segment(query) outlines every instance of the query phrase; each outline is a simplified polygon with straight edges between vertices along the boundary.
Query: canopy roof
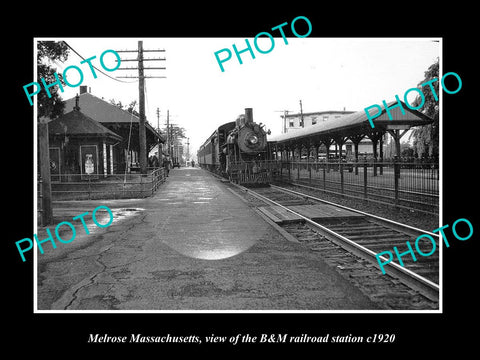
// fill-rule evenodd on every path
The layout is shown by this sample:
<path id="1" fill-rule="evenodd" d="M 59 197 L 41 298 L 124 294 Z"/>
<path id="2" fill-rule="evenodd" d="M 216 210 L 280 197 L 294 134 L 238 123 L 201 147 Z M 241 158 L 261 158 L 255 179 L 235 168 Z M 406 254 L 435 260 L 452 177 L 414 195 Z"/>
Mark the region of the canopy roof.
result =
<path id="1" fill-rule="evenodd" d="M 400 108 L 396 107 L 389 110 L 392 120 L 390 120 L 384 107 L 382 110 L 382 114 L 373 120 L 375 128 L 372 128 L 364 110 L 345 115 L 337 119 L 323 122 L 290 132 L 269 138 L 269 141 L 278 143 L 278 144 L 297 141 L 308 140 L 312 138 L 331 138 L 339 136 L 348 137 L 358 135 L 367 135 L 373 132 L 383 131 L 402 128 L 407 129 L 414 126 L 422 126 L 432 123 L 434 120 L 418 111 L 409 109 L 404 102 L 401 102 L 405 113 L 404 115 Z M 397 101 L 387 104 L 387 107 L 394 105 Z M 371 111 L 372 116 L 376 113 Z"/>

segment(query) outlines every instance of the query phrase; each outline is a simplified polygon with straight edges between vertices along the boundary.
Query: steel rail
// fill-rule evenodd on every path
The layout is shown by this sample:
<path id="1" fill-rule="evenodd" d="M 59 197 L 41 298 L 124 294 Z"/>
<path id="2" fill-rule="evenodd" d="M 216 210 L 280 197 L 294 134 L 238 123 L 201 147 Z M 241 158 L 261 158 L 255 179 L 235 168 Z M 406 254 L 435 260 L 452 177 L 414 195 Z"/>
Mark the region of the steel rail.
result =
<path id="1" fill-rule="evenodd" d="M 244 191 L 265 202 L 278 206 L 287 211 L 301 218 L 316 229 L 320 230 L 320 233 L 341 247 L 369 261 L 380 270 L 375 252 L 318 223 L 294 211 L 283 205 L 260 194 L 255 191 L 236 184 L 233 184 Z M 418 291 L 431 300 L 435 301 L 439 301 L 439 285 L 394 262 L 389 262 L 385 270 L 389 275 L 397 278 L 411 288 Z M 335 206 L 339 206 L 337 203 L 325 202 Z M 379 257 L 384 261 L 388 260 L 382 256 Z M 305 194 L 298 193 L 295 195 L 306 196 Z M 416 230 L 423 231 L 412 227 L 409 227 Z M 273 188 L 279 188 L 275 186 Z"/>
<path id="2" fill-rule="evenodd" d="M 404 231 L 407 229 L 416 233 L 428 234 L 433 237 L 439 239 L 439 234 L 434 233 L 405 224 L 401 223 L 385 218 L 345 206 L 322 199 L 306 194 L 274 185 L 269 185 L 274 189 L 306 198 L 341 208 L 349 211 L 361 214 L 387 224 L 391 225 L 397 229 Z"/>

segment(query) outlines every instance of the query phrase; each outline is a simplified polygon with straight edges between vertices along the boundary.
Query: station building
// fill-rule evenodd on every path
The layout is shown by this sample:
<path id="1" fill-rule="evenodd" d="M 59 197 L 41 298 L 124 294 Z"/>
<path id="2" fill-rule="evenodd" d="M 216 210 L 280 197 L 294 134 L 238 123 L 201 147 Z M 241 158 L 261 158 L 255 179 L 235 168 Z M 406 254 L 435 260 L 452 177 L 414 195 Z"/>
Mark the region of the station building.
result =
<path id="1" fill-rule="evenodd" d="M 114 173 L 114 146 L 122 141 L 122 137 L 107 128 L 97 121 L 88 116 L 81 111 L 78 105 L 79 102 L 77 97 L 76 105 L 68 112 L 52 121 L 48 123 L 49 135 L 49 146 L 50 168 L 52 181 L 74 181 L 83 179 L 89 177 L 98 179 L 100 175 L 106 176 Z"/>
<path id="2" fill-rule="evenodd" d="M 63 181 L 76 180 L 71 178 L 74 175 L 82 177 L 86 174 L 97 177 L 105 177 L 111 174 L 120 174 L 139 171 L 139 117 L 91 94 L 85 86 L 81 86 L 79 95 L 65 101 L 65 114 L 49 122 L 50 164 L 52 181 L 63 179 Z M 147 154 L 156 147 L 165 143 L 165 137 L 152 127 L 149 123 L 145 121 Z"/>

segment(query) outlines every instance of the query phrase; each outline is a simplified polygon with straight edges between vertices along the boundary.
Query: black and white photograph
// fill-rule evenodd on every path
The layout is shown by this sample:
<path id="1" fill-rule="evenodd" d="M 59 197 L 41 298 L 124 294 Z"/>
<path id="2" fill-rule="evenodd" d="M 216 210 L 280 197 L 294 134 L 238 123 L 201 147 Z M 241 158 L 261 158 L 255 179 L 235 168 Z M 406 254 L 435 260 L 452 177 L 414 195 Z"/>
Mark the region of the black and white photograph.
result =
<path id="1" fill-rule="evenodd" d="M 6 243 L 14 271 L 15 299 L 19 312 L 38 334 L 40 326 L 58 332 L 62 341 L 92 351 L 104 346 L 111 348 L 212 350 L 307 349 L 399 349 L 431 341 L 461 340 L 460 333 L 447 335 L 473 303 L 473 248 L 477 237 L 475 212 L 467 207 L 476 197 L 472 188 L 476 172 L 472 118 L 465 115 L 468 94 L 475 92 L 454 34 L 444 30 L 346 32 L 322 31 L 322 16 L 308 12 L 287 11 L 255 18 L 253 22 L 232 20 L 231 29 L 202 30 L 187 22 L 179 35 L 165 25 L 154 31 L 95 31 L 85 19 L 76 31 L 36 30 L 21 39 L 23 74 L 13 81 L 22 124 L 14 131 L 27 130 L 19 166 L 9 165 L 25 174 L 15 185 L 25 194 L 11 201 L 13 219 Z"/>
<path id="2" fill-rule="evenodd" d="M 372 311 L 441 311 L 440 236 L 441 149 L 439 143 L 441 124 L 440 106 L 448 80 L 449 92 L 461 91 L 461 77 L 453 73 L 441 79 L 441 38 L 308 38 L 309 18 L 298 18 L 293 24 L 303 22 L 307 31 L 284 39 L 265 34 L 252 40 L 237 38 L 171 39 L 133 39 L 101 38 L 35 39 L 39 66 L 38 79 L 49 79 L 26 88 L 30 94 L 36 91 L 38 126 L 48 128 L 38 132 L 38 218 L 36 251 L 37 311 L 216 311 L 332 311 L 347 310 Z M 468 221 L 458 225 L 460 236 L 468 236 Z M 22 257 L 32 242 L 18 243 Z M 52 71 L 63 76 L 57 81 Z"/>

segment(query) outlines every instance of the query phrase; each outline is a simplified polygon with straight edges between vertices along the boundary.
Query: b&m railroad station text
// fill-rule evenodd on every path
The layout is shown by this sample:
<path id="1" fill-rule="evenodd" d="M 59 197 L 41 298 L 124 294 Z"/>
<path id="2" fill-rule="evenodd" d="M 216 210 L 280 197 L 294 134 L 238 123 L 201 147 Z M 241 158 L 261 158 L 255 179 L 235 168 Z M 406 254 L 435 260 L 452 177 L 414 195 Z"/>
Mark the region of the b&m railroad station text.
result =
<path id="1" fill-rule="evenodd" d="M 159 336 L 150 336 L 139 333 L 126 335 L 118 335 L 100 334 L 89 334 L 87 341 L 89 343 L 175 343 L 183 344 L 188 343 L 203 344 L 203 342 L 214 344 L 228 343 L 232 345 L 242 344 L 269 343 L 334 343 L 393 343 L 396 339 L 396 334 L 370 334 L 367 336 L 357 336 L 350 334 L 344 334 L 340 335 L 334 334 L 327 334 L 323 336 L 311 336 L 304 333 L 300 335 L 280 334 L 240 334 L 229 336 L 220 336 L 213 334 L 209 336 L 188 335 L 180 336 L 168 334 Z"/>

